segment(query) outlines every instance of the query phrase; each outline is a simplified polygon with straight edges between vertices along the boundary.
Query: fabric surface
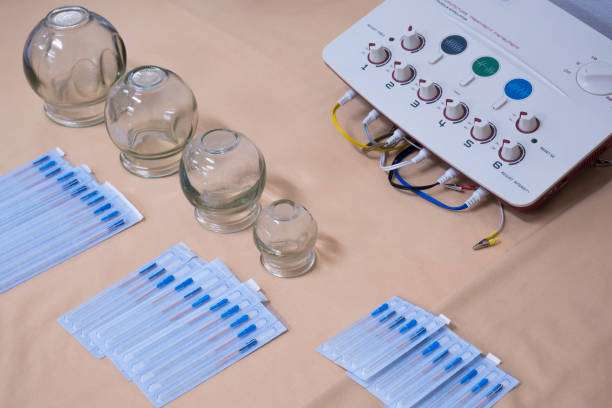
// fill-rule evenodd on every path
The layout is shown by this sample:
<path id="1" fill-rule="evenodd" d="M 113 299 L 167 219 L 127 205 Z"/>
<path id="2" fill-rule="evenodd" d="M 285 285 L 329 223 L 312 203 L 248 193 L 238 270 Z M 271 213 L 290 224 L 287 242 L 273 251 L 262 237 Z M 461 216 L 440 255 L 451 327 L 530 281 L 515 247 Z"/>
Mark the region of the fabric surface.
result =
<path id="1" fill-rule="evenodd" d="M 126 43 L 129 69 L 145 64 L 156 64 L 177 72 L 192 88 L 199 103 L 199 133 L 220 126 L 244 132 L 261 148 L 270 171 L 262 200 L 264 205 L 283 197 L 305 204 L 319 224 L 318 261 L 314 271 L 297 279 L 283 280 L 267 274 L 260 266 L 251 230 L 220 236 L 200 228 L 175 176 L 157 180 L 144 180 L 125 172 L 103 125 L 82 129 L 70 129 L 54 124 L 43 115 L 42 104 L 24 79 L 21 58 L 22 46 L 31 28 L 58 3 L 51 0 L 27 1 L 2 0 L 0 7 L 3 22 L 0 43 L 3 66 L 0 81 L 3 98 L 0 120 L 3 124 L 1 174 L 59 145 L 74 164 L 88 163 L 100 180 L 110 180 L 142 213 L 146 220 L 0 296 L 0 407 L 151 407 L 145 397 L 106 360 L 97 360 L 55 322 L 57 318 L 181 240 L 204 259 L 222 258 L 241 280 L 255 278 L 290 331 L 169 405 L 173 407 L 381 407 L 381 403 L 347 378 L 342 370 L 315 352 L 317 346 L 386 298 L 396 295 L 453 319 L 455 331 L 479 347 L 503 359 L 503 367 L 523 383 L 500 402 L 498 407 L 606 407 L 612 397 L 611 363 L 612 337 L 610 285 L 609 210 L 612 197 L 612 169 L 586 169 L 544 206 L 528 214 L 509 211 L 501 245 L 475 253 L 470 247 L 497 226 L 499 212 L 493 200 L 464 214 L 450 213 L 390 188 L 375 156 L 364 158 L 337 134 L 328 116 L 332 106 L 347 88 L 324 64 L 320 55 L 325 45 L 379 3 L 371 0 L 312 1 L 86 0 L 82 5 L 106 17 L 118 30 Z M 362 119 L 370 108 L 357 99 L 339 110 L 339 119 L 349 132 L 360 136 Z M 441 163 L 427 162 L 403 171 L 417 184 L 427 184 L 445 169 Z M 447 190 L 437 195 L 448 202 L 462 202 L 467 197 Z M 379 132 L 385 127 L 377 122 L 372 131 Z"/>

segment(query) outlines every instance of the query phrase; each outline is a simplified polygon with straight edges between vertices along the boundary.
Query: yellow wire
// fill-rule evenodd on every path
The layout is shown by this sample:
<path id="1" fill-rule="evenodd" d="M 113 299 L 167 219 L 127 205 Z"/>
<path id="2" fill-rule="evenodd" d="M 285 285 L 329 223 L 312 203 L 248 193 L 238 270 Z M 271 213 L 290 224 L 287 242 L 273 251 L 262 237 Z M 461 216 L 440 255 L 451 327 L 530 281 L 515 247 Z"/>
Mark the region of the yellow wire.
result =
<path id="1" fill-rule="evenodd" d="M 333 108 L 331 114 L 334 125 L 339 133 L 348 141 L 352 144 L 361 148 L 364 149 L 368 148 L 368 146 L 359 142 L 355 140 L 345 132 L 339 124 L 337 119 L 336 114 L 337 109 L 341 106 L 340 103 L 336 103 Z M 402 148 L 406 146 L 405 144 L 401 144 L 401 145 L 389 148 L 379 148 L 371 149 L 374 151 L 383 152 L 394 151 Z"/>

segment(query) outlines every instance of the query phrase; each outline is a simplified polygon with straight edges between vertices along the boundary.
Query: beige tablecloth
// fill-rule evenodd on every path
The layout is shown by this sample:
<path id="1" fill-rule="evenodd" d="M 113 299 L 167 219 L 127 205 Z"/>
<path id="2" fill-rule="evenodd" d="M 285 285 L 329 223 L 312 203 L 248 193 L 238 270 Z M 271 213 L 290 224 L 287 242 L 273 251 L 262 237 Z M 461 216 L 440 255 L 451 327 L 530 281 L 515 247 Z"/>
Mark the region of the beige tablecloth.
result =
<path id="1" fill-rule="evenodd" d="M 204 230 L 194 221 L 192 209 L 181 193 L 177 176 L 147 181 L 124 172 L 103 125 L 82 129 L 69 129 L 53 124 L 43 115 L 41 102 L 29 87 L 22 72 L 21 51 L 28 32 L 58 2 L 3 0 L 0 4 L 2 23 L 0 39 L 2 106 L 0 120 L 3 124 L 1 174 L 58 145 L 73 163 L 88 163 L 100 181 L 111 181 L 146 217 L 140 224 L 0 295 L 0 407 L 151 407 L 149 401 L 106 360 L 97 360 L 55 322 L 57 318 L 180 240 L 205 259 L 222 258 L 242 280 L 252 277 L 259 283 L 290 331 L 172 403 L 171 407 L 225 406 L 230 407 L 374 407 L 382 404 L 345 376 L 343 370 L 316 353 L 313 349 L 388 296 L 397 295 L 453 319 L 454 330 L 485 351 L 501 357 L 504 367 L 523 383 L 497 406 L 501 407 L 608 407 L 612 396 L 612 326 L 611 322 L 609 210 L 612 197 L 612 169 L 587 169 L 546 205 L 526 215 L 509 211 L 501 245 L 475 253 L 470 246 L 497 225 L 498 210 L 493 201 L 465 214 L 449 213 L 390 188 L 374 157 L 362 157 L 333 130 L 328 113 L 347 87 L 321 62 L 323 46 L 378 4 L 374 1 L 214 1 L 182 0 L 86 1 L 81 4 L 107 17 L 120 32 L 126 44 L 129 68 L 144 64 L 157 64 L 177 72 L 195 91 L 200 111 L 199 131 L 221 126 L 240 130 L 253 139 L 265 154 L 270 175 L 262 199 L 264 205 L 283 196 L 304 203 L 319 223 L 318 264 L 311 273 L 297 279 L 281 280 L 262 271 L 250 231 L 220 236 Z M 339 110 L 340 121 L 355 135 L 369 107 L 357 99 Z M 405 172 L 416 182 L 430 181 L 444 166 L 428 162 Z M 464 201 L 449 190 L 438 194 L 445 200 Z"/>

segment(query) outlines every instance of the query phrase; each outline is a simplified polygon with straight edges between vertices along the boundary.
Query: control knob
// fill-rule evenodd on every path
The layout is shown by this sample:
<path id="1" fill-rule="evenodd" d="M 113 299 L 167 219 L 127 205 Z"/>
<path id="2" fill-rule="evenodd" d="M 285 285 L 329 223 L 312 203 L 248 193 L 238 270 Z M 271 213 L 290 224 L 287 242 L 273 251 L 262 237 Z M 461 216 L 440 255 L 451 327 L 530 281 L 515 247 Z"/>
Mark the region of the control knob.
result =
<path id="1" fill-rule="evenodd" d="M 368 59 L 370 63 L 377 65 L 381 64 L 387 61 L 390 57 L 389 51 L 381 45 L 377 45 L 374 43 L 369 43 L 369 50 Z"/>
<path id="2" fill-rule="evenodd" d="M 436 100 L 440 96 L 441 90 L 438 85 L 434 83 L 424 79 L 419 79 L 419 89 L 417 92 L 417 96 L 422 100 L 426 102 L 430 102 Z"/>
<path id="3" fill-rule="evenodd" d="M 446 105 L 443 113 L 446 119 L 453 121 L 458 121 L 464 119 L 467 115 L 467 109 L 466 105 L 458 101 L 454 101 L 453 99 L 446 99 Z"/>
<path id="4" fill-rule="evenodd" d="M 476 117 L 474 120 L 474 124 L 470 131 L 472 138 L 480 142 L 483 142 L 489 140 L 494 136 L 495 132 L 494 128 L 491 124 L 486 118 L 480 117 Z"/>
<path id="5" fill-rule="evenodd" d="M 416 51 L 422 47 L 424 41 L 423 37 L 414 30 L 412 26 L 408 26 L 408 32 L 402 36 L 401 41 L 401 45 L 405 50 L 410 51 Z"/>
<path id="6" fill-rule="evenodd" d="M 402 63 L 399 61 L 394 61 L 394 70 L 392 74 L 392 78 L 396 81 L 401 83 L 405 83 L 410 82 L 414 78 L 415 74 L 415 69 L 410 65 L 406 63 Z"/>
<path id="7" fill-rule="evenodd" d="M 524 150 L 522 146 L 515 141 L 510 141 L 512 140 L 505 139 L 502 144 L 502 146 L 499 151 L 499 157 L 504 161 L 510 163 L 514 163 L 519 161 L 524 155 Z"/>
<path id="8" fill-rule="evenodd" d="M 521 132 L 527 134 L 535 132 L 540 126 L 540 122 L 538 118 L 533 115 L 526 112 L 520 112 L 519 117 L 516 122 L 516 128 Z"/>

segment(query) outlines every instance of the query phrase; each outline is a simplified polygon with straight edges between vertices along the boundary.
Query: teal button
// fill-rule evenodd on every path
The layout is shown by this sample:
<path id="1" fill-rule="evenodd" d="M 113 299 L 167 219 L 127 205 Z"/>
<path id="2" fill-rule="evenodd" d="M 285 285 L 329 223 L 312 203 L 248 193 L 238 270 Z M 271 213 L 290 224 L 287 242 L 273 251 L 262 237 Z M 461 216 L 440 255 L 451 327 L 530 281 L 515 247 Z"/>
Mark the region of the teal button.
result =
<path id="1" fill-rule="evenodd" d="M 494 75 L 498 71 L 500 66 L 498 61 L 492 57 L 486 56 L 477 59 L 472 65 L 472 69 L 475 74 L 482 77 L 488 77 Z"/>

